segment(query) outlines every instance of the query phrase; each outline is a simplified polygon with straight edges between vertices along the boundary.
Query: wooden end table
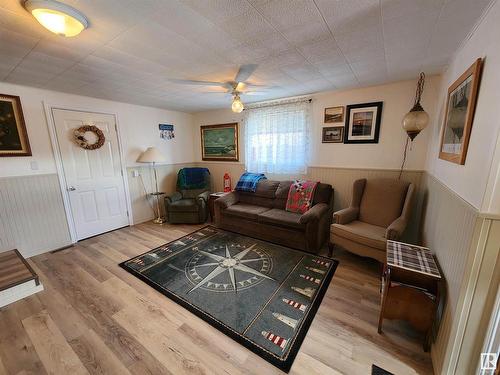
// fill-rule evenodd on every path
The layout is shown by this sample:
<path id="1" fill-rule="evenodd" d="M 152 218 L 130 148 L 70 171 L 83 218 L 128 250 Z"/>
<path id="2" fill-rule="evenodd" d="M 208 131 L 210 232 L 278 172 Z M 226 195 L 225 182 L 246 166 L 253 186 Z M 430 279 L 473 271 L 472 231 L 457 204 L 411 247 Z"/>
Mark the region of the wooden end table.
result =
<path id="1" fill-rule="evenodd" d="M 230 194 L 227 192 L 215 192 L 217 193 L 212 193 L 209 195 L 208 202 L 208 206 L 211 219 L 212 223 L 214 221 L 215 217 L 214 218 L 215 212 L 215 200 L 216 200 L 222 197 L 227 194 Z"/>
<path id="2" fill-rule="evenodd" d="M 434 257 L 428 248 L 413 245 L 389 240 L 387 244 L 387 257 L 382 278 L 382 300 L 378 326 L 378 333 L 382 333 L 382 327 L 383 319 L 399 319 L 408 321 L 415 329 L 425 334 L 425 339 L 423 345 L 424 351 L 429 351 L 432 327 L 436 318 L 437 308 L 440 302 L 440 285 L 442 277 Z"/>

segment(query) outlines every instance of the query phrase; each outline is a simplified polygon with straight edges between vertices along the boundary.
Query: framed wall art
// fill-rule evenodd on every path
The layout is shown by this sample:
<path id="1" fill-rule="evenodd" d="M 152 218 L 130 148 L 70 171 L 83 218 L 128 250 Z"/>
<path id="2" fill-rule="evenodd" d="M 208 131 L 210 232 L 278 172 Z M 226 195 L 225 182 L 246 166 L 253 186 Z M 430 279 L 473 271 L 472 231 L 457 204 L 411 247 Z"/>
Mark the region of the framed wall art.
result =
<path id="1" fill-rule="evenodd" d="M 378 143 L 379 136 L 383 102 L 372 102 L 362 104 L 348 105 L 346 108 L 346 115 L 344 137 L 344 143 Z"/>
<path id="2" fill-rule="evenodd" d="M 445 160 L 461 165 L 465 164 L 466 155 L 472 127 L 474 114 L 477 98 L 481 72 L 482 63 L 482 59 L 479 58 L 449 87 L 447 97 L 447 102 L 444 121 L 441 134 L 441 138 L 439 158 Z"/>
<path id="3" fill-rule="evenodd" d="M 207 161 L 239 161 L 238 134 L 238 123 L 227 123 L 229 124 L 212 125 L 200 126 L 201 136 L 202 160 Z"/>
<path id="4" fill-rule="evenodd" d="M 325 108 L 324 113 L 324 123 L 334 123 L 343 122 L 344 120 L 344 107 L 342 106 L 339 106 L 335 107 Z"/>
<path id="5" fill-rule="evenodd" d="M 25 123 L 19 96 L 15 96 L 0 94 L 0 156 L 8 156 L 12 157 L 19 156 L 30 156 L 32 155 Z"/>
<path id="6" fill-rule="evenodd" d="M 343 141 L 344 127 L 340 126 L 341 127 L 323 127 L 322 130 L 322 143 L 343 143 Z"/>

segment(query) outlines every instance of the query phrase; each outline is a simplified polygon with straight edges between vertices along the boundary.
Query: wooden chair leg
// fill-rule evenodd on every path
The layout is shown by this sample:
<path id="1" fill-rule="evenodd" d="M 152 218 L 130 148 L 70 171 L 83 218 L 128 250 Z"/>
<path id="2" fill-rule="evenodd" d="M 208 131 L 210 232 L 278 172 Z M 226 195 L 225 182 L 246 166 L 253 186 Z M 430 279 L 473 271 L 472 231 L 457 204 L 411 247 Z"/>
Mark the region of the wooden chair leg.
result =
<path id="1" fill-rule="evenodd" d="M 332 258 L 331 257 L 333 256 L 334 248 L 334 244 L 330 242 L 328 242 L 328 257 Z"/>

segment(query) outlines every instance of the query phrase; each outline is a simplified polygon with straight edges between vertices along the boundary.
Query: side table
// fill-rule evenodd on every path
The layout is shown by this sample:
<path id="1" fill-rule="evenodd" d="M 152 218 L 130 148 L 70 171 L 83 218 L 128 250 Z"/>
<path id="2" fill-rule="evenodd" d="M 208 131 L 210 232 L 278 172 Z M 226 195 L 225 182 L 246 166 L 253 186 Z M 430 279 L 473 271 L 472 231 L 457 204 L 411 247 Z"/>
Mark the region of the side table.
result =
<path id="1" fill-rule="evenodd" d="M 387 245 L 387 257 L 382 278 L 382 300 L 378 328 L 378 332 L 382 334 L 382 327 L 383 319 L 399 319 L 408 321 L 415 329 L 426 334 L 423 346 L 425 352 L 430 349 L 431 333 L 437 312 L 437 308 L 440 302 L 440 285 L 442 277 L 435 260 L 429 249 L 405 243 L 388 240 Z"/>
<path id="2" fill-rule="evenodd" d="M 215 214 L 215 200 L 216 200 L 225 195 L 229 193 L 227 192 L 216 192 L 210 194 L 208 200 L 208 206 L 210 214 L 211 220 L 213 222 L 215 218 L 214 216 Z"/>

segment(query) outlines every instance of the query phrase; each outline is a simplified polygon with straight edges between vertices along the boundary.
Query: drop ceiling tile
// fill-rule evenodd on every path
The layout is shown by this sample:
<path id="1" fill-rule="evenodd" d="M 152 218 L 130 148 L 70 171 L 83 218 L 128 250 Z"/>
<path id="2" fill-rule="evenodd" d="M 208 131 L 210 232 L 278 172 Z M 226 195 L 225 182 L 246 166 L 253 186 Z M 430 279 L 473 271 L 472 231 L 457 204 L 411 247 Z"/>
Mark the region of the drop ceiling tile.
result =
<path id="1" fill-rule="evenodd" d="M 221 23 L 229 19 L 239 17 L 243 18 L 243 15 L 253 9 L 249 3 L 245 1 L 219 0 L 205 0 L 201 1 L 197 0 L 184 0 L 183 3 L 203 16 L 217 23 Z"/>
<path id="2" fill-rule="evenodd" d="M 421 13 L 423 9 L 428 13 L 432 13 L 439 14 L 442 7 L 446 0 L 414 0 L 410 1 L 404 0 L 381 0 L 382 12 L 382 16 L 385 21 L 390 20 L 395 18 L 404 17 L 409 17 L 416 14 Z"/>
<path id="3" fill-rule="evenodd" d="M 234 38 L 241 42 L 245 42 L 257 38 L 262 38 L 269 34 L 275 33 L 275 29 L 253 8 L 241 16 L 232 18 L 218 25 Z"/>

